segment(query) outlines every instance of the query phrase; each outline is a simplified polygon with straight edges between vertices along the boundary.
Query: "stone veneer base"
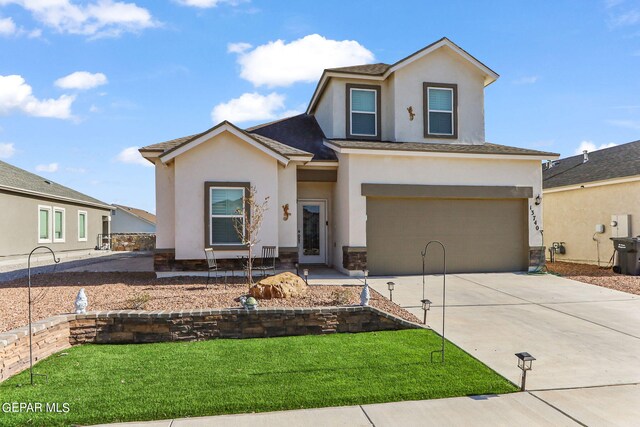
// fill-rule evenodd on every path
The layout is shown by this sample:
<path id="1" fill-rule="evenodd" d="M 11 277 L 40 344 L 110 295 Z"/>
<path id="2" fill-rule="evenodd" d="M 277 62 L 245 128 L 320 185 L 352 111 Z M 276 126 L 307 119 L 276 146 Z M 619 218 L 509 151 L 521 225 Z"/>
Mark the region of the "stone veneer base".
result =
<path id="1" fill-rule="evenodd" d="M 241 309 L 206 309 L 163 311 L 141 311 L 127 310 L 94 312 L 78 315 L 72 314 L 55 316 L 32 324 L 33 337 L 34 363 L 72 346 L 88 343 L 109 344 L 122 344 L 204 340 L 220 338 L 249 338 L 328 334 L 350 332 L 366 332 L 423 328 L 420 324 L 409 322 L 373 307 L 349 306 L 351 307 L 289 308 L 285 309 L 263 308 L 253 311 Z M 28 326 L 0 333 L 0 382 L 28 368 L 29 364 Z"/>

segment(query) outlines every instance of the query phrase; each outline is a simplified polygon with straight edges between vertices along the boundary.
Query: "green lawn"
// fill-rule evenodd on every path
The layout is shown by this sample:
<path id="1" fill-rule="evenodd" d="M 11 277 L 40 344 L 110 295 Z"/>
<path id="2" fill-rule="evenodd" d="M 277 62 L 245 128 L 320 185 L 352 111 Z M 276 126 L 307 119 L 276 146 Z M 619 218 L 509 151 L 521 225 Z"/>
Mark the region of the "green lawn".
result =
<path id="1" fill-rule="evenodd" d="M 134 345 L 84 345 L 67 350 L 68 355 L 54 355 L 36 365 L 36 371 L 50 375 L 48 385 L 40 378 L 36 387 L 30 387 L 28 370 L 0 384 L 0 403 L 17 402 L 68 403 L 70 411 L 65 414 L 10 414 L 0 412 L 0 425 L 24 425 L 51 426 L 155 419 L 373 403 L 482 394 L 505 393 L 517 391 L 514 385 L 454 345 L 448 343 L 446 365 L 429 363 L 429 351 L 439 348 L 441 338 L 432 332 L 423 330 L 239 340 L 216 340 L 199 342 Z"/>

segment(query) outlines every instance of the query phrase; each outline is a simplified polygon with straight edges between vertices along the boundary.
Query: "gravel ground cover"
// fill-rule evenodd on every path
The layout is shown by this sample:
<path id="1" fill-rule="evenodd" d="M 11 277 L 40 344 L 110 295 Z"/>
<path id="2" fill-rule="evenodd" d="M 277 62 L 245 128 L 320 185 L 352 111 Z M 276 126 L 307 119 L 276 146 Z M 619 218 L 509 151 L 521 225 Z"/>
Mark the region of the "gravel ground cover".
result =
<path id="1" fill-rule="evenodd" d="M 129 309 L 162 310 L 208 308 L 227 308 L 240 306 L 234 299 L 246 293 L 248 289 L 246 285 L 241 283 L 230 284 L 226 287 L 222 284 L 211 284 L 206 288 L 206 277 L 178 277 L 158 279 L 154 273 L 114 273 L 62 272 L 32 276 L 32 295 L 35 302 L 33 314 L 34 321 L 46 318 L 54 315 L 72 312 L 76 295 L 80 288 L 85 288 L 89 303 L 88 311 Z M 358 304 L 362 286 L 325 286 L 311 285 L 304 296 L 285 299 L 260 300 L 260 307 L 298 307 L 341 306 Z M 28 317 L 27 294 L 27 281 L 25 277 L 11 281 L 0 283 L 0 332 L 26 325 Z M 413 322 L 420 322 L 417 318 L 372 289 L 370 305 Z M 242 279 L 236 278 L 237 283 Z"/>
<path id="2" fill-rule="evenodd" d="M 632 276 L 617 274 L 610 269 L 600 268 L 594 265 L 560 262 L 547 263 L 548 270 L 561 276 L 569 279 L 626 292 L 640 295 L 640 276 Z"/>

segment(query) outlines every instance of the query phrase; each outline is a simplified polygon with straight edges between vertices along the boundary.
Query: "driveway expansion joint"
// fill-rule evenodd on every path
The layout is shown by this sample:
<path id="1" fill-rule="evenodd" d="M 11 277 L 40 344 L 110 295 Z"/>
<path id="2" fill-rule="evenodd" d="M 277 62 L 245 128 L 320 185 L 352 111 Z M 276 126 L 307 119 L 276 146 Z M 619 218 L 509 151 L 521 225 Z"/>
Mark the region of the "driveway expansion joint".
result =
<path id="1" fill-rule="evenodd" d="M 530 395 L 539 400 L 560 413 L 575 422 L 582 426 L 587 427 L 589 426 L 574 417 L 570 415 L 566 412 L 562 410 L 538 396 L 530 392 L 526 392 Z"/>

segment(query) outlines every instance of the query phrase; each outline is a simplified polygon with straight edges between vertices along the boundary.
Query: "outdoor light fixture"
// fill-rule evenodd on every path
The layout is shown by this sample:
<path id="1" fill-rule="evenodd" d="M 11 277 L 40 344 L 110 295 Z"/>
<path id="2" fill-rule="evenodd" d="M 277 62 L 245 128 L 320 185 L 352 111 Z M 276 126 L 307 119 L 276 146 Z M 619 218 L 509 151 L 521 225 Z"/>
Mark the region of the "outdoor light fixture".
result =
<path id="1" fill-rule="evenodd" d="M 525 390 L 526 380 L 526 372 L 532 369 L 532 362 L 537 359 L 531 355 L 527 352 L 522 352 L 514 355 L 518 358 L 518 366 L 522 371 L 521 386 L 520 390 L 523 391 Z"/>
<path id="2" fill-rule="evenodd" d="M 390 295 L 390 301 L 393 301 L 393 297 L 392 296 L 395 285 L 395 283 L 390 281 L 391 282 L 387 282 L 388 288 Z"/>
<path id="3" fill-rule="evenodd" d="M 539 195 L 538 194 L 535 198 L 535 205 L 537 206 L 541 204 L 541 196 Z"/>
<path id="4" fill-rule="evenodd" d="M 303 269 L 303 274 L 305 283 L 308 285 L 308 278 L 309 270 L 307 269 Z"/>
<path id="5" fill-rule="evenodd" d="M 427 313 L 430 309 L 430 307 L 432 303 L 429 299 L 422 299 L 421 301 L 424 314 L 424 318 L 423 322 L 426 326 Z"/>

